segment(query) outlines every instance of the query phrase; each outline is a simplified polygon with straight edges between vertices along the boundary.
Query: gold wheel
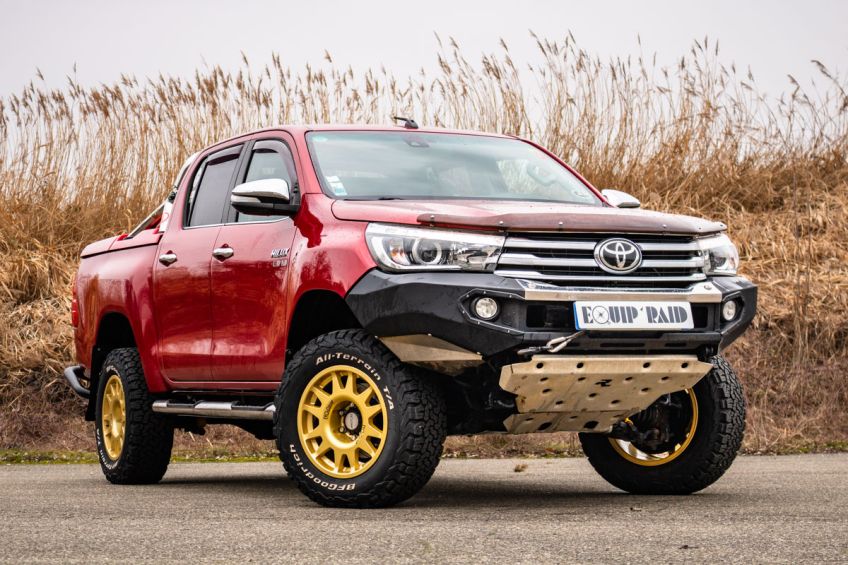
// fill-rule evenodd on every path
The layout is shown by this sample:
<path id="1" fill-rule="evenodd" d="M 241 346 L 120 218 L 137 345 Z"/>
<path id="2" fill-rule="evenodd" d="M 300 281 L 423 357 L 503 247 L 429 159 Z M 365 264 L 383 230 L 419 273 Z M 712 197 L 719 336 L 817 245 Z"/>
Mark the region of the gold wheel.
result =
<path id="1" fill-rule="evenodd" d="M 625 440 L 610 438 L 609 440 L 616 452 L 629 462 L 642 466 L 659 466 L 670 462 L 682 454 L 690 444 L 696 431 L 698 420 L 698 406 L 696 397 L 692 389 L 685 390 L 691 402 L 691 416 L 685 436 L 682 442 L 676 444 L 674 448 L 668 451 L 660 453 L 648 453 L 641 450 L 632 443 Z"/>
<path id="2" fill-rule="evenodd" d="M 112 374 L 108 379 L 104 389 L 102 405 L 101 425 L 104 446 L 108 455 L 112 460 L 116 460 L 120 457 L 125 439 L 126 417 L 126 403 L 123 385 L 118 375 Z"/>
<path id="3" fill-rule="evenodd" d="M 347 479 L 359 476 L 370 468 L 378 459 L 386 441 L 388 426 L 386 405 L 378 387 L 368 375 L 356 368 L 345 365 L 338 365 L 324 369 L 311 379 L 300 399 L 297 415 L 298 434 L 303 448 L 310 461 L 325 474 L 336 478 Z"/>

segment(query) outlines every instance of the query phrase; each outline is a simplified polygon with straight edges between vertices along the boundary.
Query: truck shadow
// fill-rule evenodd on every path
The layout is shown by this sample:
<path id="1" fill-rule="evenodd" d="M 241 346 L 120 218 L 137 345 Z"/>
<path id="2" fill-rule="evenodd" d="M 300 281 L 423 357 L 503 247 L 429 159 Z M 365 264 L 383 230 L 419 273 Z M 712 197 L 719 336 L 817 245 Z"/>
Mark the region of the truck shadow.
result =
<path id="1" fill-rule="evenodd" d="M 714 504 L 724 499 L 738 499 L 738 493 L 724 492 L 707 492 L 685 497 L 667 496 L 636 496 L 604 486 L 585 488 L 585 483 L 569 484 L 568 477 L 557 477 L 555 482 L 541 484 L 529 476 L 524 480 L 485 480 L 470 482 L 466 479 L 435 478 L 417 495 L 394 508 L 399 511 L 406 509 L 495 508 L 507 511 L 526 511 L 543 507 L 584 512 L 588 507 L 606 506 L 609 510 L 632 512 L 653 511 L 671 506 L 699 505 L 708 502 Z M 214 493 L 223 497 L 274 498 L 286 505 L 299 506 L 313 506 L 298 490 L 295 484 L 282 473 L 277 476 L 271 474 L 253 475 L 240 474 L 226 476 L 211 474 L 203 476 L 167 478 L 155 488 L 188 490 L 197 493 Z"/>
<path id="2" fill-rule="evenodd" d="M 607 486 L 609 490 L 587 489 L 582 485 L 570 484 L 565 476 L 558 484 L 541 484 L 531 481 L 477 481 L 473 483 L 466 481 L 434 480 L 417 495 L 403 504 L 404 508 L 466 508 L 473 507 L 502 509 L 506 511 L 528 511 L 545 507 L 573 508 L 576 512 L 583 512 L 588 508 L 606 507 L 616 511 L 643 512 L 673 506 L 680 506 L 701 504 L 707 500 L 713 503 L 720 499 L 733 497 L 732 493 L 701 493 L 691 496 L 636 496 Z"/>

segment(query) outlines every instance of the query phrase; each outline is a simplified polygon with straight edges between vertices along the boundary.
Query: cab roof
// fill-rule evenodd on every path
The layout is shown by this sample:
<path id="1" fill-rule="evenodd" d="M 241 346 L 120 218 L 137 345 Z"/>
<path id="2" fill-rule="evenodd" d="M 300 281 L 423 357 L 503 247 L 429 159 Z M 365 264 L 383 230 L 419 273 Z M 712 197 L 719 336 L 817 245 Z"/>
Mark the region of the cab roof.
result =
<path id="1" fill-rule="evenodd" d="M 501 138 L 516 138 L 516 136 L 470 130 L 465 130 L 441 128 L 421 127 L 417 129 L 406 128 L 402 125 L 333 124 L 300 124 L 296 125 L 282 125 L 263 128 L 239 134 L 214 143 L 204 148 L 203 153 L 217 147 L 257 133 L 270 132 L 283 130 L 288 132 L 295 137 L 301 137 L 309 132 L 318 131 L 363 131 L 386 132 L 427 133 L 471 135 Z"/>
<path id="2" fill-rule="evenodd" d="M 291 132 L 305 133 L 311 131 L 373 131 L 392 132 L 403 131 L 411 133 L 429 133 L 458 134 L 508 138 L 513 136 L 495 133 L 470 130 L 430 127 L 419 127 L 415 129 L 407 128 L 402 125 L 378 125 L 356 124 L 309 124 L 305 125 L 280 126 L 268 129 L 285 129 Z"/>

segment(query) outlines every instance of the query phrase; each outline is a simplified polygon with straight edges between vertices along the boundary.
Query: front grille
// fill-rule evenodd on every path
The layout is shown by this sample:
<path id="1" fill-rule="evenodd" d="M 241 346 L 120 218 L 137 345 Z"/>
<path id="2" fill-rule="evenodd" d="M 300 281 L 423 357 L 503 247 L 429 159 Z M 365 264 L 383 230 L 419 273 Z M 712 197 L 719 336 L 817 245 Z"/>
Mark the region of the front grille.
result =
<path id="1" fill-rule="evenodd" d="M 704 258 L 693 237 L 632 234 L 547 234 L 517 234 L 507 238 L 495 272 L 501 276 L 542 281 L 563 286 L 592 286 L 630 288 L 681 288 L 706 279 L 703 272 Z M 594 250 L 599 243 L 611 237 L 628 239 L 639 246 L 643 258 L 641 266 L 633 272 L 621 275 L 610 273 L 600 268 L 594 256 Z"/>

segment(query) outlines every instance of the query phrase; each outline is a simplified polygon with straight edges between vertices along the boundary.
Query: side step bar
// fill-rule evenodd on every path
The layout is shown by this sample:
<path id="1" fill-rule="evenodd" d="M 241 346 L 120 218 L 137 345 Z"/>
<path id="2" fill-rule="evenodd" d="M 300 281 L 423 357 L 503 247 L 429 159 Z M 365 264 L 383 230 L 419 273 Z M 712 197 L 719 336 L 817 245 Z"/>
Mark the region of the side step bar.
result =
<path id="1" fill-rule="evenodd" d="M 195 403 L 178 402 L 173 400 L 156 400 L 153 404 L 152 408 L 154 412 L 176 415 L 243 420 L 272 420 L 276 408 L 272 403 L 262 406 L 251 406 L 236 402 L 200 401 Z"/>

